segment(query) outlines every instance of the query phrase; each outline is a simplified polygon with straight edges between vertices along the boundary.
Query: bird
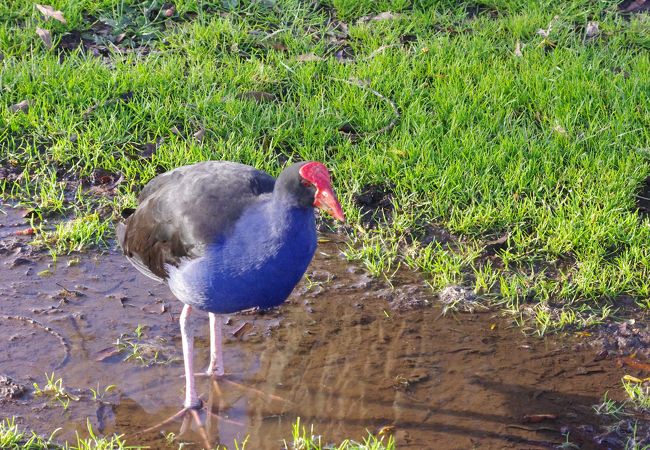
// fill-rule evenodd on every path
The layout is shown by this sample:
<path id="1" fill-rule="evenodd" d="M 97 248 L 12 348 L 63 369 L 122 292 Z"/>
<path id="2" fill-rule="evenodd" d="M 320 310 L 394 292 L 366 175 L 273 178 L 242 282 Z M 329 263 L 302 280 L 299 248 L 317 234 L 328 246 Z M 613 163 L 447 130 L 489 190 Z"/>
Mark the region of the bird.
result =
<path id="1" fill-rule="evenodd" d="M 193 364 L 194 331 L 190 325 L 190 316 L 196 310 L 208 313 L 210 326 L 210 361 L 205 375 L 216 379 L 224 375 L 221 315 L 252 308 L 264 309 L 277 306 L 284 302 L 305 273 L 317 247 L 315 208 L 324 211 L 341 222 L 346 222 L 342 208 L 333 190 L 329 171 L 325 165 L 316 161 L 302 161 L 286 167 L 276 179 L 265 172 L 240 163 L 210 160 L 180 167 L 159 175 L 148 182 L 138 196 L 138 206 L 127 219 L 117 224 L 116 234 L 124 255 L 136 269 L 153 280 L 167 284 L 173 294 L 183 305 L 179 320 L 185 372 L 185 397 L 182 409 L 163 423 L 188 415 L 201 427 L 199 412 L 203 405 L 196 391 Z"/>

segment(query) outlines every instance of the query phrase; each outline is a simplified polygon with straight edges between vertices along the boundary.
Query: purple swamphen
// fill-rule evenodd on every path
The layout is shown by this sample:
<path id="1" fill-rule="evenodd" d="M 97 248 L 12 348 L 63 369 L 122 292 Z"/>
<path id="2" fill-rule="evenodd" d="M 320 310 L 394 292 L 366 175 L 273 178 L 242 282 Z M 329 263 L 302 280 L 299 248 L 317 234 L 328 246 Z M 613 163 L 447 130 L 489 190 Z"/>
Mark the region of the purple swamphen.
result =
<path id="1" fill-rule="evenodd" d="M 324 210 L 340 221 L 345 221 L 342 209 L 332 189 L 329 172 L 320 162 L 300 162 L 287 167 L 277 179 L 250 166 L 227 161 L 207 161 L 178 168 L 155 177 L 144 188 L 138 198 L 139 206 L 125 222 L 118 225 L 117 233 L 120 244 L 129 261 L 141 272 L 157 281 L 166 282 L 175 296 L 184 304 L 180 319 L 186 386 L 184 408 L 169 420 L 191 413 L 201 427 L 201 422 L 197 413 L 202 403 L 196 393 L 193 366 L 193 331 L 188 320 L 193 309 L 209 312 L 211 353 L 207 374 L 215 379 L 224 374 L 222 351 L 221 320 L 217 315 L 255 307 L 266 308 L 276 306 L 284 302 L 303 275 L 314 254 L 317 245 L 314 207 Z"/>

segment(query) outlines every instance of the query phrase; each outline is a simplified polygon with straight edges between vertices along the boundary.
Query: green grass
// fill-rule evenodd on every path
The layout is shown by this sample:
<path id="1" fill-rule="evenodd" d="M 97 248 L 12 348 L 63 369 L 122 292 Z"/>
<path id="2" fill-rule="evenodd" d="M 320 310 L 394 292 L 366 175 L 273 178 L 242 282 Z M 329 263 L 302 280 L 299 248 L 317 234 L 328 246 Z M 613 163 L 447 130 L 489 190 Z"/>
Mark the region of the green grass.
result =
<path id="1" fill-rule="evenodd" d="M 278 174 L 286 158 L 323 160 L 335 173 L 335 186 L 352 225 L 350 258 L 363 261 L 373 273 L 390 275 L 402 264 L 422 271 L 435 292 L 450 284 L 463 284 L 510 311 L 526 325 L 543 332 L 598 323 L 616 311 L 616 298 L 630 294 L 644 311 L 650 306 L 650 220 L 637 212 L 636 197 L 650 173 L 650 23 L 649 15 L 620 16 L 613 0 L 560 2 L 523 0 L 487 0 L 479 3 L 443 0 L 327 0 L 318 11 L 302 0 L 236 1 L 178 1 L 169 19 L 155 0 L 54 1 L 52 6 L 64 12 L 68 24 L 45 20 L 29 0 L 13 0 L 0 6 L 0 164 L 14 174 L 0 181 L 1 196 L 16 199 L 35 210 L 40 240 L 58 254 L 105 242 L 122 208 L 134 206 L 137 190 L 158 172 L 205 159 L 238 160 Z M 360 227 L 361 213 L 353 197 L 370 184 L 392 186 L 392 220 L 373 231 Z M 101 35 L 81 34 L 106 47 L 98 57 L 80 50 L 61 51 L 67 33 L 88 31 L 96 17 L 114 28 Z M 328 15 L 348 23 L 349 37 L 345 41 L 355 58 L 345 63 L 336 59 L 333 34 L 341 28 Z M 418 241 L 432 223 L 459 238 L 454 244 Z M 387 133 L 375 133 L 395 119 L 389 102 L 348 80 L 361 80 L 396 104 L 402 117 Z M 103 173 L 123 175 L 123 181 L 105 191 L 89 187 Z M 259 103 L 236 95 L 257 90 L 274 94 L 278 101 Z M 507 242 L 489 255 L 484 251 L 485 243 L 508 232 Z M 47 50 L 35 32 L 36 27 L 51 30 L 54 47 Z M 600 36 L 587 40 L 583 28 L 591 19 L 599 22 Z M 362 134 L 353 141 L 337 130 L 348 123 Z M 393 12 L 394 20 L 357 20 L 385 11 Z M 298 56 L 311 53 L 324 58 L 319 61 L 299 62 Z M 12 112 L 11 106 L 28 99 L 27 112 Z M 547 39 L 536 33 L 552 25 Z M 205 129 L 202 141 L 193 135 Z M 522 55 L 514 55 L 518 42 Z"/>
<path id="2" fill-rule="evenodd" d="M 326 445 L 322 444 L 322 438 L 314 434 L 314 427 L 312 426 L 308 432 L 306 428 L 300 424 L 300 417 L 293 426 L 292 441 L 290 444 L 285 441 L 285 449 L 288 450 L 394 450 L 396 447 L 392 435 L 385 439 L 382 437 L 376 437 L 371 434 L 361 442 L 350 440 L 346 440 L 339 445 Z"/>
<path id="3" fill-rule="evenodd" d="M 646 450 L 650 449 L 650 445 L 642 443 L 647 440 L 647 425 L 646 421 L 638 420 L 638 415 L 634 411 L 643 413 L 649 409 L 647 384 L 644 388 L 644 386 L 649 380 L 636 379 L 635 377 L 627 376 L 622 379 L 623 388 L 630 398 L 622 402 L 618 402 L 608 398 L 608 393 L 606 392 L 601 403 L 593 406 L 594 410 L 598 415 L 603 416 L 613 422 L 606 427 L 611 430 L 619 430 L 620 434 L 627 437 L 625 444 L 625 450 Z"/>
<path id="4" fill-rule="evenodd" d="M 147 338 L 144 326 L 138 325 L 133 332 L 123 333 L 119 336 L 114 344 L 117 352 L 123 356 L 123 361 L 133 361 L 143 366 L 162 365 L 171 364 L 179 361 L 178 358 L 165 356 L 163 350 L 163 346 L 167 341 L 160 336 L 156 338 Z"/>
<path id="5" fill-rule="evenodd" d="M 87 425 L 89 438 L 82 438 L 77 435 L 76 442 L 62 445 L 57 443 L 55 439 L 56 430 L 46 439 L 35 434 L 22 431 L 20 429 L 13 419 L 4 419 L 0 424 L 0 448 L 7 450 L 116 450 L 139 449 L 144 447 L 135 447 L 126 445 L 120 436 L 104 437 L 98 437 L 93 430 L 89 422 Z"/>
<path id="6" fill-rule="evenodd" d="M 35 381 L 33 384 L 35 396 L 48 396 L 50 399 L 55 400 L 63 406 L 64 410 L 67 410 L 71 401 L 79 401 L 79 397 L 68 392 L 64 387 L 62 378 L 55 378 L 54 372 L 49 375 L 45 373 L 46 383 L 42 389 Z"/>
<path id="7" fill-rule="evenodd" d="M 644 380 L 631 377 L 622 381 L 624 389 L 634 407 L 640 410 L 650 411 L 650 377 Z"/>
<path id="8" fill-rule="evenodd" d="M 14 419 L 6 419 L 0 422 L 0 447 L 4 450 L 122 450 L 148 448 L 139 446 L 129 446 L 122 440 L 121 436 L 101 437 L 96 435 L 89 423 L 87 425 L 89 437 L 84 439 L 77 436 L 76 443 L 58 444 L 55 439 L 56 431 L 47 439 L 39 436 L 34 433 L 28 433 L 20 430 Z M 383 438 L 370 435 L 361 442 L 346 440 L 339 445 L 325 445 L 321 443 L 321 437 L 314 435 L 313 425 L 308 433 L 305 427 L 300 425 L 300 418 L 293 426 L 291 442 L 284 444 L 286 450 L 395 450 L 395 443 L 393 437 Z M 246 450 L 246 439 L 241 443 L 236 441 L 232 447 L 217 446 L 216 450 L 231 448 L 238 450 Z"/>

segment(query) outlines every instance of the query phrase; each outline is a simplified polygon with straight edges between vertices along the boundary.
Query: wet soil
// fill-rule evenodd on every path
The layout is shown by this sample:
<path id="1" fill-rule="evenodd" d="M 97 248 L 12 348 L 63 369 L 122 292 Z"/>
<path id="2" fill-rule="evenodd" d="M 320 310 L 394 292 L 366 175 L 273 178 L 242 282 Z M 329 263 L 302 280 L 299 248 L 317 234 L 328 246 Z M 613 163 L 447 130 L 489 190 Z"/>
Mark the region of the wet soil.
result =
<path id="1" fill-rule="evenodd" d="M 622 400 L 621 376 L 633 372 L 586 345 L 590 337 L 529 338 L 488 310 L 443 317 L 433 298 L 414 274 L 398 274 L 392 288 L 342 259 L 337 241 L 332 240 L 321 244 L 306 278 L 281 308 L 264 312 L 234 314 L 224 318 L 226 378 L 249 388 L 223 381 L 219 419 L 212 419 L 210 438 L 227 446 L 250 435 L 247 449 L 281 449 L 297 417 L 323 437 L 324 442 L 334 442 L 391 427 L 400 449 L 452 449 L 553 448 L 565 441 L 564 433 L 581 448 L 617 448 L 618 444 L 600 445 L 608 418 L 593 413 L 607 390 L 610 398 Z M 0 401 L 0 417 L 16 417 L 21 426 L 45 434 L 60 426 L 59 439 L 73 438 L 75 430 L 83 432 L 88 417 L 95 431 L 124 433 L 130 445 L 147 445 L 151 448 L 173 448 L 158 431 L 136 436 L 138 432 L 176 413 L 184 398 L 178 318 L 181 306 L 165 287 L 138 274 L 117 251 L 60 257 L 55 265 L 47 254 L 33 253 L 26 244 L 29 237 L 14 234 L 27 227 L 19 212 L 3 207 L 9 215 L 0 215 L 0 374 L 11 379 L 8 385 L 26 388 L 20 395 L 5 395 Z M 45 374 L 54 371 L 73 398 L 65 411 L 61 403 L 35 394 L 31 383 L 45 384 Z M 197 333 L 195 362 L 199 371 L 208 364 L 207 316 L 199 318 L 202 327 Z M 210 385 L 201 379 L 199 389 L 208 400 Z M 178 433 L 181 423 L 171 423 L 163 431 Z M 137 355 L 124 360 L 134 343 L 139 345 Z M 186 440 L 200 442 L 198 436 L 190 434 Z"/>
<path id="2" fill-rule="evenodd" d="M 362 188 L 359 193 L 354 194 L 353 199 L 356 205 L 361 210 L 361 221 L 364 227 L 369 228 L 374 228 L 381 224 L 390 222 L 393 210 L 392 197 L 393 199 L 393 186 L 378 184 L 368 184 Z"/>

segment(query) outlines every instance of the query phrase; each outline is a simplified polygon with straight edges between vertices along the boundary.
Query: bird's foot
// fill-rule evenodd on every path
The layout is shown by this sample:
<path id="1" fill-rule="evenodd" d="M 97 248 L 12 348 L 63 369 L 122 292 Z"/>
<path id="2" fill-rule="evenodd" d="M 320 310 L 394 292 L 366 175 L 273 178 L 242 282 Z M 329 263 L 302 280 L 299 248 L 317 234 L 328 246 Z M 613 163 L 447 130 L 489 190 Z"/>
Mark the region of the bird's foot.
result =
<path id="1" fill-rule="evenodd" d="M 211 448 L 210 442 L 199 413 L 203 408 L 203 403 L 200 399 L 197 406 L 186 406 L 177 413 L 162 421 L 138 433 L 139 434 L 143 434 L 158 430 L 178 419 L 182 418 L 183 420 L 178 436 L 183 436 L 193 421 L 196 425 L 201 439 L 205 448 Z"/>
<path id="2" fill-rule="evenodd" d="M 177 437 L 183 436 L 194 422 L 205 449 L 213 448 L 209 436 L 211 427 L 211 420 L 212 418 L 239 426 L 244 426 L 239 422 L 227 419 L 212 411 L 212 397 L 206 406 L 200 398 L 196 405 L 185 407 L 175 414 L 164 420 L 138 433 L 138 435 L 147 433 L 158 430 L 167 425 L 179 419 L 183 420 Z M 202 417 L 205 416 L 205 424 Z"/>

